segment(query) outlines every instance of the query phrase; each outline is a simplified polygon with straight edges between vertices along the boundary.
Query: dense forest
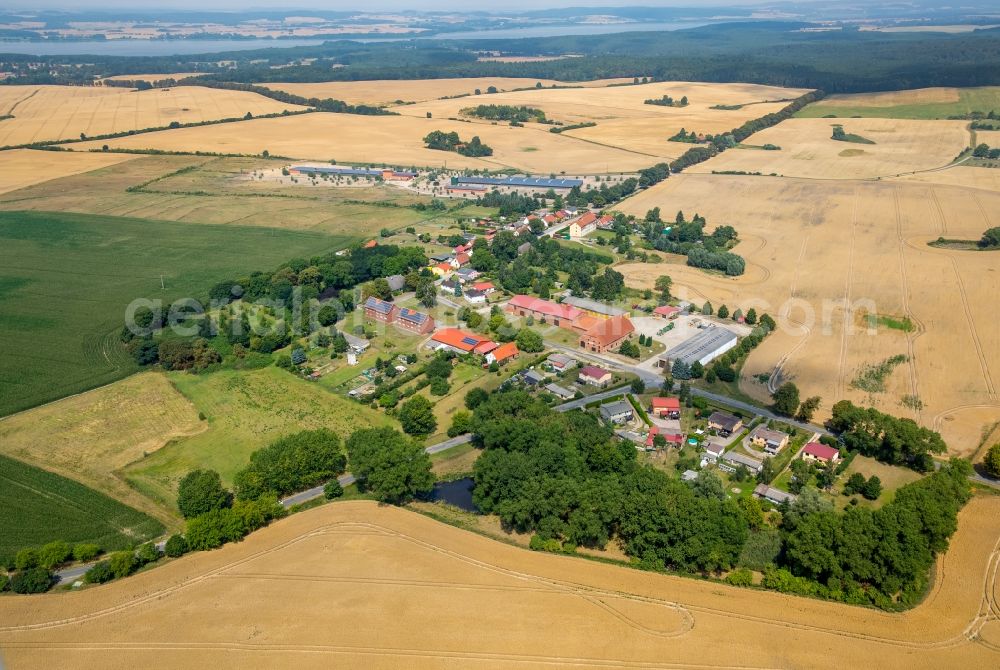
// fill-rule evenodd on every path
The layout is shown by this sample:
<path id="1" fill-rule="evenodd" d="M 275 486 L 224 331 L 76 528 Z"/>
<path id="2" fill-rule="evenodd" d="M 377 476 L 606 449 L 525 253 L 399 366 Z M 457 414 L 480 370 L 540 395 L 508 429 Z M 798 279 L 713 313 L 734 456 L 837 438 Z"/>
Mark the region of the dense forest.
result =
<path id="1" fill-rule="evenodd" d="M 63 67 L 34 68 L 8 83 L 91 83 L 96 75 L 211 71 L 216 79 L 247 83 L 474 77 L 520 77 L 581 81 L 612 77 L 647 77 L 662 81 L 746 82 L 819 89 L 832 93 L 895 90 L 936 86 L 975 86 L 1000 84 L 1000 29 L 984 29 L 962 34 L 861 32 L 851 27 L 829 31 L 803 31 L 811 24 L 782 22 L 725 23 L 671 32 L 642 32 L 497 40 L 428 40 L 362 43 L 339 39 L 316 46 L 241 51 L 199 56 L 135 58 L 82 56 L 54 57 L 0 55 L 0 61 L 17 69 L 17 64 L 31 62 Z M 513 63 L 477 61 L 476 52 L 486 50 L 512 55 L 583 55 L 560 60 Z M 237 61 L 236 69 L 223 69 L 214 64 L 226 60 Z M 318 59 L 308 65 L 290 65 L 304 58 Z"/>
<path id="2" fill-rule="evenodd" d="M 601 547 L 614 540 L 644 568 L 719 575 L 728 570 L 733 583 L 747 584 L 748 569 L 762 571 L 763 587 L 891 609 L 914 605 L 923 593 L 936 554 L 944 552 L 957 525 L 957 513 L 969 498 L 968 463 L 956 459 L 929 476 L 900 488 L 892 501 L 878 509 L 857 506 L 840 513 L 813 488 L 805 488 L 795 503 L 781 507 L 778 514 L 767 515 L 758 500 L 729 498 L 718 476 L 704 470 L 691 484 L 654 467 L 638 464 L 635 447 L 617 438 L 591 414 L 580 412 L 557 413 L 520 390 L 495 393 L 475 408 L 471 429 L 482 452 L 474 467 L 474 500 L 483 512 L 498 515 L 506 527 L 534 533 L 532 547 L 571 552 L 576 546 Z"/>

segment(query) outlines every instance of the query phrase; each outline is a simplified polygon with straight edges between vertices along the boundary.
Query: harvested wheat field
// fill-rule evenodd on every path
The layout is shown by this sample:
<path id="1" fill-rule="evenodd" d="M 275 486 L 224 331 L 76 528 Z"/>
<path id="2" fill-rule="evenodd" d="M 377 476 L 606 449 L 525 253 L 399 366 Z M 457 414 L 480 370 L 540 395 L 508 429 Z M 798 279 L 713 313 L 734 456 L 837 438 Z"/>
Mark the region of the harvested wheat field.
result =
<path id="1" fill-rule="evenodd" d="M 908 613 L 895 614 L 646 572 L 569 557 L 528 551 L 448 526 L 412 512 L 367 502 L 342 502 L 303 512 L 219 550 L 191 555 L 119 582 L 77 593 L 0 598 L 0 646 L 5 662 L 16 668 L 249 667 L 317 668 L 342 667 L 390 668 L 695 667 L 785 668 L 868 667 L 891 668 L 994 667 L 1000 662 L 1000 640 L 994 591 L 1000 521 L 1000 498 L 978 498 L 963 511 L 951 549 L 939 564 L 933 590 L 924 603 Z"/>
<path id="2" fill-rule="evenodd" d="M 960 186 L 991 191 L 1000 191 L 1000 169 L 960 165 L 941 170 L 926 172 L 894 178 L 894 181 L 908 182 L 931 183 L 946 185 Z M 993 217 L 1000 223 L 1000 214 Z"/>
<path id="3" fill-rule="evenodd" d="M 477 88 L 484 92 L 492 85 L 501 91 L 535 87 L 539 81 L 545 87 L 566 86 L 598 88 L 632 81 L 624 78 L 598 80 L 576 83 L 569 83 L 546 79 L 503 77 L 481 77 L 477 78 L 464 78 L 412 80 L 337 81 L 313 83 L 268 83 L 259 84 L 270 89 L 283 91 L 308 98 L 338 99 L 351 104 L 390 105 L 398 101 L 409 102 L 421 102 L 450 96 L 465 95 L 471 96 Z"/>
<path id="4" fill-rule="evenodd" d="M 176 520 L 174 513 L 154 504 L 124 482 L 118 473 L 125 466 L 161 448 L 173 439 L 194 435 L 206 429 L 208 424 L 199 420 L 197 409 L 160 373 L 144 372 L 106 386 L 0 419 L 0 453 L 10 456 L 78 481 L 135 508 L 168 522 Z"/>
<path id="5" fill-rule="evenodd" d="M 10 146 L 64 139 L 76 139 L 82 134 L 91 136 L 166 126 L 175 121 L 185 123 L 232 118 L 241 118 L 248 112 L 257 115 L 299 110 L 299 106 L 278 102 L 254 93 L 188 86 L 142 91 L 112 87 L 31 86 L 0 86 L 0 115 L 11 114 L 14 118 L 0 121 L 0 146 Z"/>
<path id="6" fill-rule="evenodd" d="M 727 151 L 703 163 L 689 168 L 690 172 L 704 173 L 733 171 L 819 179 L 857 179 L 883 177 L 938 168 L 948 164 L 969 145 L 970 137 L 964 121 L 930 121 L 878 119 L 808 119 L 794 118 L 752 135 L 744 144 L 758 146 L 773 144 L 782 148 L 776 151 L 766 151 L 749 147 Z M 875 144 L 838 141 L 831 138 L 834 125 L 842 125 L 845 132 L 870 140 Z"/>
<path id="7" fill-rule="evenodd" d="M 747 84 L 714 84 L 683 82 L 659 82 L 650 84 L 581 89 L 543 89 L 484 95 L 395 107 L 394 111 L 408 116 L 425 117 L 428 112 L 435 118 L 459 117 L 462 109 L 482 104 L 525 106 L 541 109 L 548 118 L 568 124 L 595 122 L 598 126 L 568 131 L 564 134 L 600 144 L 644 153 L 654 157 L 677 157 L 689 148 L 689 144 L 666 141 L 682 128 L 704 133 L 728 131 L 750 120 L 781 109 L 788 103 L 775 101 L 792 99 L 805 93 L 805 89 L 793 89 Z M 644 104 L 645 99 L 658 99 L 667 94 L 678 100 L 683 96 L 689 97 L 689 105 L 683 108 Z M 744 105 L 739 110 L 711 110 L 714 105 Z M 541 130 L 548 131 L 550 126 L 540 125 Z M 482 125 L 491 122 L 479 120 Z"/>
<path id="8" fill-rule="evenodd" d="M 656 162 L 647 155 L 598 145 L 571 137 L 533 128 L 512 128 L 505 125 L 476 124 L 408 116 L 368 116 L 347 114 L 315 113 L 299 116 L 255 120 L 208 127 L 184 128 L 103 141 L 74 144 L 74 148 L 84 150 L 107 144 L 113 148 L 206 151 L 256 155 L 267 149 L 271 154 L 300 159 L 434 167 L 496 169 L 504 167 L 544 174 L 570 169 L 576 172 L 635 171 Z M 456 131 L 464 141 L 476 135 L 495 150 L 493 156 L 482 158 L 465 157 L 453 152 L 430 150 L 424 146 L 423 138 L 433 130 Z"/>
<path id="9" fill-rule="evenodd" d="M 629 264 L 618 266 L 630 287 L 651 288 L 658 274 L 670 274 L 681 298 L 767 312 L 778 318 L 781 328 L 750 355 L 743 369 L 742 389 L 762 401 L 769 399 L 766 386 L 755 381 L 753 375 L 774 373 L 773 381 L 794 380 L 804 396 L 822 396 L 821 419 L 837 400 L 846 398 L 940 428 L 955 455 L 975 452 L 982 427 L 1000 419 L 1000 332 L 988 310 L 1000 288 L 1000 253 L 939 250 L 925 244 L 939 236 L 977 240 L 984 229 L 997 224 L 992 212 L 1000 211 L 1000 194 L 949 186 L 885 182 L 827 182 L 760 177 L 685 174 L 674 177 L 625 201 L 618 209 L 640 216 L 657 205 L 668 215 L 681 208 L 690 217 L 695 211 L 708 218 L 708 229 L 727 224 L 736 227 L 742 241 L 734 251 L 747 259 L 747 274 L 731 279 L 682 265 L 683 259 L 663 265 Z M 875 391 L 854 387 L 865 369 L 900 354 L 909 359 L 886 373 Z M 866 313 L 911 320 L 914 328 L 908 332 L 883 325 L 870 329 Z M 906 396 L 918 396 L 923 408 L 911 409 L 902 404 Z"/>
<path id="10" fill-rule="evenodd" d="M 5 193 L 62 177 L 84 173 L 131 160 L 134 156 L 117 154 L 79 153 L 19 149 L 6 151 L 0 154 L 0 193 Z"/>

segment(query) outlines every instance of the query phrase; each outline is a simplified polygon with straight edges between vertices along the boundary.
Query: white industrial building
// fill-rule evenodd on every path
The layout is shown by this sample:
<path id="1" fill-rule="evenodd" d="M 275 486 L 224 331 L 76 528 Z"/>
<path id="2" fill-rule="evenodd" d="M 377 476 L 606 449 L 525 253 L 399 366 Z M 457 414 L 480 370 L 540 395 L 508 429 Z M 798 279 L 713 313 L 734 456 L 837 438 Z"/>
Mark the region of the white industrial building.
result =
<path id="1" fill-rule="evenodd" d="M 666 352 L 658 361 L 659 367 L 669 369 L 678 358 L 689 366 L 697 362 L 706 365 L 713 360 L 736 346 L 738 342 L 738 336 L 728 329 L 713 325 L 703 330 Z"/>

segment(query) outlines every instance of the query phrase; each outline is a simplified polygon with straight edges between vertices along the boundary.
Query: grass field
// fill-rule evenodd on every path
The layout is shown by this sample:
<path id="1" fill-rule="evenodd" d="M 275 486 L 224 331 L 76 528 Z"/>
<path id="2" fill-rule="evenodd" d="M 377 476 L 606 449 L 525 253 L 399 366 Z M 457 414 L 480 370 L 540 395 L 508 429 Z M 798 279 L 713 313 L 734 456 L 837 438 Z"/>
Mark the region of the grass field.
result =
<path id="1" fill-rule="evenodd" d="M 939 88 L 917 89 L 889 92 L 836 95 L 830 96 L 801 110 L 796 116 L 803 118 L 816 118 L 832 115 L 841 118 L 858 116 L 903 119 L 946 119 L 953 116 L 963 116 L 975 111 L 988 112 L 992 110 L 1000 111 L 1000 87 L 959 88 Z"/>
<path id="2" fill-rule="evenodd" d="M 874 507 L 880 507 L 892 501 L 897 490 L 904 485 L 920 479 L 921 475 L 907 468 L 887 465 L 870 458 L 858 455 L 854 458 L 851 464 L 840 477 L 840 482 L 837 494 L 853 473 L 860 473 L 867 479 L 877 475 L 882 485 L 882 494 L 877 500 L 869 502 L 859 495 L 853 496 L 859 499 L 859 505 L 869 504 Z M 851 498 L 843 495 L 836 495 L 838 507 L 846 507 Z"/>
<path id="3" fill-rule="evenodd" d="M 79 483 L 4 456 L 0 455 L 0 534 L 0 556 L 7 556 L 24 547 L 37 546 L 56 539 L 72 542 L 94 542 L 109 550 L 124 548 L 159 535 L 163 530 L 163 525 L 151 518 Z"/>
<path id="4" fill-rule="evenodd" d="M 248 462 L 251 453 L 281 436 L 302 430 L 326 427 L 345 438 L 356 429 L 373 426 L 394 425 L 393 421 L 382 414 L 275 367 L 253 371 L 226 371 L 197 376 L 185 373 L 171 373 L 170 378 L 179 390 L 207 419 L 208 429 L 196 435 L 177 439 L 161 449 L 124 468 L 123 475 L 136 489 L 157 503 L 171 510 L 174 505 L 176 484 L 192 468 L 210 468 L 218 471 L 226 484 L 231 484 L 234 474 Z"/>
<path id="5" fill-rule="evenodd" d="M 963 121 L 929 121 L 878 119 L 792 119 L 755 134 L 749 140 L 755 144 L 771 143 L 781 147 L 781 151 L 727 151 L 687 171 L 700 173 L 737 171 L 821 179 L 849 179 L 883 177 L 946 166 L 969 144 L 970 137 Z M 875 144 L 857 144 L 831 139 L 833 126 L 840 125 L 849 136 L 854 135 L 871 140 Z"/>
<path id="6" fill-rule="evenodd" d="M 995 299 L 997 262 L 994 254 L 934 249 L 926 243 L 939 238 L 976 239 L 997 220 L 993 212 L 1000 211 L 1000 194 L 959 187 L 885 180 L 876 182 L 788 179 L 683 173 L 640 193 L 615 208 L 640 217 L 657 205 L 665 212 L 700 212 L 712 227 L 729 224 L 737 228 L 741 241 L 733 250 L 747 260 L 746 273 L 736 279 L 715 275 L 678 263 L 617 265 L 629 287 L 650 289 L 657 275 L 668 274 L 674 281 L 673 295 L 696 303 L 767 312 L 779 320 L 780 328 L 751 353 L 743 369 L 743 391 L 763 402 L 769 402 L 764 385 L 753 382 L 753 376 L 780 371 L 780 379 L 795 381 L 803 396 L 820 395 L 823 403 L 816 418 L 822 420 L 836 401 L 846 398 L 898 416 L 908 416 L 943 433 L 954 455 L 968 455 L 977 449 L 982 427 L 1000 419 L 997 385 L 1000 380 L 1000 332 L 983 308 Z M 859 369 L 899 354 L 908 357 L 886 380 L 886 392 L 871 394 L 849 386 Z M 867 328 L 863 314 L 883 314 L 912 321 L 914 329 Z M 924 407 L 917 411 L 900 404 L 906 394 L 920 397 Z"/>
<path id="7" fill-rule="evenodd" d="M 195 406 L 176 390 L 165 374 L 157 372 L 143 372 L 106 386 L 17 414 L 0 420 L 0 452 L 82 483 L 169 524 L 177 519 L 174 511 L 154 504 L 127 484 L 119 474 L 122 468 L 161 448 L 172 439 L 195 434 L 207 428 L 207 423 L 200 421 Z"/>
<path id="8" fill-rule="evenodd" d="M 195 553 L 126 579 L 77 594 L 0 598 L 0 641 L 8 666 L 27 670 L 78 667 L 173 667 L 194 665 L 221 668 L 272 666 L 298 669 L 327 667 L 484 669 L 630 667 L 829 668 L 832 658 L 842 667 L 899 670 L 997 667 L 1000 627 L 989 605 L 997 596 L 994 547 L 1000 534 L 1000 497 L 975 498 L 962 513 L 948 552 L 938 562 L 930 595 L 915 609 L 899 614 L 639 570 L 586 559 L 534 552 L 445 524 L 407 510 L 366 501 L 340 502 L 301 512 L 216 551 Z M 435 616 L 400 616 L 418 610 Z"/>
<path id="9" fill-rule="evenodd" d="M 251 270 L 272 268 L 292 257 L 318 254 L 346 245 L 351 237 L 250 227 L 197 225 L 60 213 L 0 212 L 0 342 L 0 416 L 120 379 L 136 369 L 117 339 L 128 303 L 137 298 L 156 298 L 168 301 L 187 296 L 202 297 L 214 282 Z"/>
<path id="10" fill-rule="evenodd" d="M 0 115 L 11 114 L 14 118 L 0 122 L 0 147 L 64 139 L 78 139 L 81 134 L 91 136 L 165 126 L 173 122 L 187 123 L 230 118 L 241 118 L 249 112 L 255 115 L 300 110 L 300 106 L 281 103 L 254 93 L 184 86 L 175 88 L 140 91 L 114 87 L 48 86 L 5 86 L 0 89 Z"/>
<path id="11" fill-rule="evenodd" d="M 3 152 L 0 162 L 0 194 L 5 193 L 61 177 L 87 172 L 134 159 L 134 156 L 116 154 L 38 151 L 24 149 Z"/>

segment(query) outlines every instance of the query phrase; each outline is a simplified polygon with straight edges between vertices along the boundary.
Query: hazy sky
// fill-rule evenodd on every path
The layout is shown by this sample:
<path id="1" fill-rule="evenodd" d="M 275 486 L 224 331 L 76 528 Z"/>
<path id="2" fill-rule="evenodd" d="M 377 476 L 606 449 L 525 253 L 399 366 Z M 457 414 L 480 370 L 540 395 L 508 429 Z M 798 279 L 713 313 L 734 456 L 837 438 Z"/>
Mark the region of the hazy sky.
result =
<path id="1" fill-rule="evenodd" d="M 232 11 L 252 9 L 292 9 L 306 11 L 312 9 L 373 11 L 410 9 L 439 10 L 457 9 L 466 10 L 484 10 L 498 13 L 508 9 L 535 9 L 555 7 L 618 6 L 674 6 L 739 5 L 762 4 L 762 0 L 509 0 L 499 3 L 495 0 L 468 0 L 458 3 L 453 0 L 326 0 L 282 2 L 248 2 L 244 0 L 214 0 L 209 3 L 197 0 L 154 0 L 148 3 L 137 3 L 133 0 L 106 0 L 79 2 L 68 0 L 13 0 L 6 4 L 9 8 L 28 9 L 61 9 L 66 10 L 99 9 L 117 9 L 121 8 L 149 11 L 166 8 L 171 9 L 214 11 Z"/>

